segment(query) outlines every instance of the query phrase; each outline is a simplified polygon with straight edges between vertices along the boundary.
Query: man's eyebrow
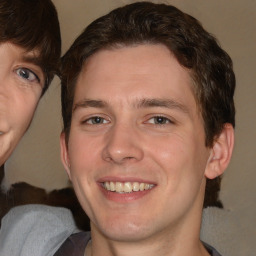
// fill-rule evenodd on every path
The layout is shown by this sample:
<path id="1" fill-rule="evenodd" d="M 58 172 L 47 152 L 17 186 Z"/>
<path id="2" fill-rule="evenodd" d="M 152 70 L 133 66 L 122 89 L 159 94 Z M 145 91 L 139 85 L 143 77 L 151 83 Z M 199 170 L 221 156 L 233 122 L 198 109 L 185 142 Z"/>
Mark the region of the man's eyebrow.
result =
<path id="1" fill-rule="evenodd" d="M 161 107 L 171 109 L 176 109 L 180 110 L 185 113 L 189 113 L 189 111 L 188 107 L 181 103 L 171 99 L 163 99 L 153 98 L 151 99 L 142 99 L 135 103 L 135 107 L 138 108 L 156 107 Z"/>
<path id="2" fill-rule="evenodd" d="M 133 104 L 135 108 L 141 108 L 158 107 L 162 107 L 170 109 L 176 109 L 180 110 L 185 113 L 189 113 L 189 109 L 184 105 L 174 100 L 170 99 L 158 99 L 152 98 L 154 99 L 142 99 L 138 100 Z M 74 104 L 73 111 L 73 113 L 76 109 L 81 108 L 86 108 L 90 107 L 95 108 L 104 108 L 108 106 L 107 102 L 100 100 L 84 99 Z"/>
<path id="3" fill-rule="evenodd" d="M 39 59 L 39 57 L 32 55 L 30 55 L 26 54 L 28 55 L 23 55 L 21 59 L 23 61 L 29 63 L 31 63 L 39 67 L 43 70 L 42 67 L 42 65 Z"/>
<path id="4" fill-rule="evenodd" d="M 73 113 L 76 109 L 81 108 L 86 108 L 90 107 L 97 108 L 103 108 L 107 106 L 107 103 L 104 101 L 100 100 L 84 99 L 74 104 L 73 111 Z"/>

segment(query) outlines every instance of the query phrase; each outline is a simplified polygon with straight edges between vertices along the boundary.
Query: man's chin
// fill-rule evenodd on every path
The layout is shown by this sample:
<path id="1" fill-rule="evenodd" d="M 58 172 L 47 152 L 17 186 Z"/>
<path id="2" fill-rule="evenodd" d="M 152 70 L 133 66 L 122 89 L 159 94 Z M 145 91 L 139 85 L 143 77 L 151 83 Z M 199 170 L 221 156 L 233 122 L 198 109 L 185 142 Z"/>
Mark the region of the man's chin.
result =
<path id="1" fill-rule="evenodd" d="M 103 227 L 105 228 L 97 227 L 91 225 L 92 230 L 93 229 L 95 228 L 101 231 L 99 232 L 102 233 L 104 237 L 106 237 L 111 240 L 121 242 L 137 242 L 145 239 L 150 236 L 151 231 L 150 231 L 149 227 L 153 228 L 152 227 L 152 226 L 148 224 L 148 225 L 142 223 L 138 224 L 131 222 L 124 221 L 123 223 L 107 223 L 111 225 L 107 225 Z"/>

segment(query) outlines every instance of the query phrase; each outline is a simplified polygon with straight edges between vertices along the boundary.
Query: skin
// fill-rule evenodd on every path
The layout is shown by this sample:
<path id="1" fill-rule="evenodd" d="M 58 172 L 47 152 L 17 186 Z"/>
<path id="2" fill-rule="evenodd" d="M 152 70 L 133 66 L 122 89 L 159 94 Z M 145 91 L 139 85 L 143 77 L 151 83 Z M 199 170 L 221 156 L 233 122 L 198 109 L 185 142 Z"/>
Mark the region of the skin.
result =
<path id="1" fill-rule="evenodd" d="M 223 172 L 229 160 L 233 145 L 232 128 L 228 124 L 212 149 L 205 147 L 205 136 L 202 117 L 198 110 L 192 89 L 192 82 L 188 71 L 180 65 L 167 48 L 161 45 L 142 45 L 111 50 L 102 50 L 90 57 L 80 73 L 75 90 L 73 114 L 68 144 L 63 133 L 61 137 L 62 160 L 72 182 L 81 205 L 90 218 L 92 233 L 92 246 L 87 246 L 87 254 L 97 255 L 208 255 L 199 239 L 201 217 L 206 177 L 215 177 Z M 154 184 L 154 188 L 142 193 L 119 194 L 108 192 L 102 188 L 101 183 L 108 180 L 119 181 L 136 181 Z"/>
<path id="2" fill-rule="evenodd" d="M 37 54 L 35 51 L 26 52 L 23 48 L 10 43 L 2 43 L 0 46 L 0 60 L 1 58 L 0 67 L 0 166 L 4 163 L 11 154 L 29 126 L 41 95 L 44 82 L 44 75 L 42 69 L 36 64 Z"/>

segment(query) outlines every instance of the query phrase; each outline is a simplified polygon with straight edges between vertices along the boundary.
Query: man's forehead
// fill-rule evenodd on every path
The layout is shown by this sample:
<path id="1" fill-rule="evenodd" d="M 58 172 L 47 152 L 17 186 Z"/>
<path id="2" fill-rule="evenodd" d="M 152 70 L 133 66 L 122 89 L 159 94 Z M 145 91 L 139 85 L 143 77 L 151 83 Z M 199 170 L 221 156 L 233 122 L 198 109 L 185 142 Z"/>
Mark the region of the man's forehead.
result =
<path id="1" fill-rule="evenodd" d="M 137 43 L 139 44 L 124 45 L 120 45 L 109 47 L 103 48 L 98 50 L 91 55 L 85 59 L 78 74 L 78 79 L 75 81 L 79 81 L 80 78 L 86 78 L 90 77 L 94 75 L 97 79 L 101 78 L 104 71 L 106 71 L 109 79 L 111 76 L 114 78 L 118 76 L 121 72 L 113 72 L 112 68 L 113 66 L 120 71 L 122 71 L 122 74 L 126 74 L 129 76 L 132 71 L 136 75 L 136 67 L 136 63 L 140 63 L 139 68 L 140 72 L 138 72 L 139 75 L 145 73 L 150 69 L 152 69 L 152 65 L 156 73 L 164 69 L 169 74 L 176 64 L 175 70 L 178 66 L 182 69 L 190 76 L 190 71 L 180 64 L 176 57 L 170 49 L 165 45 L 161 43 Z M 169 66 L 171 62 L 173 63 L 170 69 L 166 70 L 165 66 Z M 129 63 L 135 63 L 134 64 L 129 65 Z M 98 74 L 102 74 L 99 77 Z M 170 60 L 174 59 L 174 61 Z M 115 61 L 112 60 L 119 60 Z"/>
<path id="2" fill-rule="evenodd" d="M 149 44 L 144 43 L 142 44 L 114 47 L 100 50 L 95 53 L 86 59 L 81 70 L 76 82 L 75 95 L 79 89 L 77 87 L 78 83 L 80 88 L 86 88 L 86 94 L 88 93 L 87 89 L 90 88 L 92 89 L 95 88 L 94 83 L 99 80 L 101 85 L 105 85 L 108 81 L 107 81 L 99 77 L 105 77 L 102 72 L 102 65 L 103 67 L 103 72 L 108 63 L 109 61 L 112 62 L 111 53 L 113 53 L 117 56 L 121 56 L 124 54 L 123 50 L 128 50 L 127 54 L 130 50 L 142 47 L 147 47 L 151 53 L 155 51 L 158 53 L 160 48 L 162 52 L 161 54 L 165 56 L 165 59 L 174 59 L 175 66 L 170 66 L 170 74 L 173 73 L 172 69 L 176 69 L 183 70 L 183 78 L 188 81 L 183 82 L 182 80 L 183 84 L 188 84 L 188 88 L 186 89 L 192 92 L 194 98 L 197 102 L 194 91 L 194 81 L 192 73 L 191 75 L 191 70 L 181 65 L 173 53 L 163 44 Z M 156 105 L 160 106 L 161 104 L 165 106 L 178 106 L 183 104 L 173 104 L 174 101 L 171 100 L 168 102 L 165 97 L 164 100 L 154 100 L 158 98 L 153 96 L 147 100 L 142 100 L 133 104 L 141 107 L 142 106 Z M 107 73 L 107 78 L 111 77 L 111 78 L 115 79 L 118 75 L 116 72 Z M 123 73 L 128 74 L 128 77 L 124 76 L 129 80 L 131 75 L 125 68 Z M 100 54 L 104 54 L 101 56 L 105 56 L 104 60 L 104 64 L 102 64 L 102 58 L 97 58 Z M 96 57 L 97 61 L 92 63 L 94 64 L 91 68 L 90 65 L 95 57 Z M 134 89 L 130 86 L 129 92 Z M 149 87 L 146 87 L 146 93 L 149 89 Z M 159 65 L 156 65 L 157 70 L 159 69 Z M 184 111 L 187 108 L 181 107 Z M 165 88 L 166 83 L 162 84 Z M 95 74 L 95 70 L 97 70 L 96 77 Z M 163 76 L 158 79 L 162 80 Z M 157 55 L 153 56 L 157 58 Z M 85 95 L 86 98 L 89 95 Z M 88 76 L 90 78 L 88 81 Z M 122 63 L 119 64 L 122 66 Z M 172 104 L 168 103 L 172 102 Z"/>
<path id="3" fill-rule="evenodd" d="M 40 50 L 38 49 L 30 49 L 10 42 L 7 44 L 16 51 L 19 56 L 20 59 L 29 62 L 36 62 L 36 60 L 38 61 L 40 57 Z"/>
<path id="4" fill-rule="evenodd" d="M 22 52 L 21 56 L 20 56 L 23 61 L 32 63 L 36 65 L 40 66 L 40 54 L 39 50 L 25 50 L 25 48 L 23 52 Z"/>

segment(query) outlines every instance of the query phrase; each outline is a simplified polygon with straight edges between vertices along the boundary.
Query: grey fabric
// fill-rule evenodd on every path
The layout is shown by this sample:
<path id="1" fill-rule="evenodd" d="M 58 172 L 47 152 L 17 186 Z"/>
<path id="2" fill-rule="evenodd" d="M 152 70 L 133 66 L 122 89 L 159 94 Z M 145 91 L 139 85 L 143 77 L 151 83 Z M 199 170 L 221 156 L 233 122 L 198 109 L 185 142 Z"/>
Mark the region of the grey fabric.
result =
<path id="1" fill-rule="evenodd" d="M 73 219 L 71 212 L 64 208 L 51 207 L 40 205 L 29 205 L 27 206 L 20 206 L 12 209 L 2 220 L 2 227 L 0 231 L 0 256 L 52 256 L 70 235 L 78 232 Z M 238 248 L 235 245 L 237 241 L 241 242 L 242 238 L 241 236 L 237 237 L 239 234 L 237 224 L 232 215 L 231 211 L 211 207 L 204 210 L 203 215 L 203 219 L 201 233 L 201 240 L 214 246 L 221 254 L 226 256 L 233 255 L 241 255 L 238 249 L 236 252 L 233 248 Z M 249 256 L 249 254 L 242 254 L 244 255 Z"/>
<path id="2" fill-rule="evenodd" d="M 201 240 L 206 242 L 206 243 L 214 246 L 218 251 L 221 255 L 230 256 L 241 256 L 239 255 L 247 256 L 251 256 L 251 254 L 244 253 L 242 246 L 245 243 L 243 242 L 246 237 L 241 236 L 240 230 L 238 225 L 238 221 L 235 219 L 232 211 L 225 209 L 221 209 L 214 207 L 209 207 L 204 209 L 203 213 L 201 233 Z"/>
<path id="3" fill-rule="evenodd" d="M 63 243 L 59 249 L 54 255 L 55 256 L 84 256 L 85 254 L 85 249 L 87 245 L 91 238 L 90 233 L 91 232 L 78 232 L 80 233 L 73 234 Z M 214 248 L 206 243 L 202 242 L 207 250 L 211 256 L 222 256 Z"/>
<path id="4" fill-rule="evenodd" d="M 68 209 L 38 205 L 28 205 L 26 206 L 21 206 L 13 208 L 2 220 L 2 224 L 0 232 L 0 256 L 52 256 L 66 239 L 73 233 L 77 232 L 76 226 L 71 213 Z"/>
<path id="5" fill-rule="evenodd" d="M 85 250 L 88 243 L 91 239 L 91 237 L 90 232 L 78 232 L 80 233 L 73 234 L 65 241 L 54 255 L 55 256 L 86 256 L 85 254 Z"/>
<path id="6" fill-rule="evenodd" d="M 207 250 L 211 256 L 221 256 L 221 254 L 219 254 L 219 253 L 216 249 L 209 245 L 203 242 L 204 245 Z"/>

